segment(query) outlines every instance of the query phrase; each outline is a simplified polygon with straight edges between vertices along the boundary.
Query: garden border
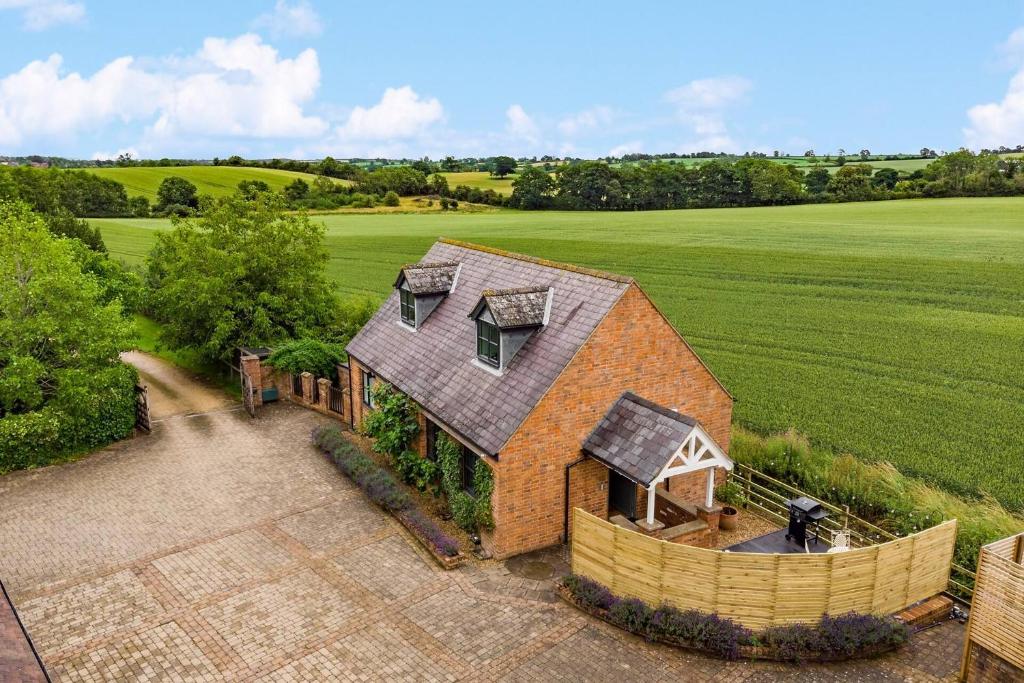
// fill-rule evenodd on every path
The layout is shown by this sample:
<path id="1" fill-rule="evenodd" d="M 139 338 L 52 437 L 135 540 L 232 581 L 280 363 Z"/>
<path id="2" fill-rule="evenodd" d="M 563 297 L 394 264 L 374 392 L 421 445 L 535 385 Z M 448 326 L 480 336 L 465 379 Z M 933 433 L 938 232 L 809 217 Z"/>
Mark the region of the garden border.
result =
<path id="1" fill-rule="evenodd" d="M 774 655 L 772 649 L 763 646 L 747 645 L 739 645 L 739 660 L 758 661 L 769 661 L 792 664 L 809 663 L 831 663 L 874 658 L 901 649 L 904 645 L 887 644 L 874 646 L 852 655 L 843 655 L 808 657 L 797 662 Z M 555 589 L 559 597 L 569 605 L 618 629 L 650 642 L 654 642 L 720 659 L 728 659 L 713 651 L 698 647 L 678 639 L 660 635 L 636 633 L 620 626 L 610 619 L 607 610 L 583 605 L 575 599 L 569 589 L 560 582 Z"/>

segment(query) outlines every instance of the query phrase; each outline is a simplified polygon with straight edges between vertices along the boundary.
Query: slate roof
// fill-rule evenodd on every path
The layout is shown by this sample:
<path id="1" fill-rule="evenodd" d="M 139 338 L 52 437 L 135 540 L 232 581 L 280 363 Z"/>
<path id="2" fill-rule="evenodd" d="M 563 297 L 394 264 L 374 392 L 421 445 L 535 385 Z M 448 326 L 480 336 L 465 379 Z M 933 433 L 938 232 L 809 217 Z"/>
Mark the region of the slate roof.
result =
<path id="1" fill-rule="evenodd" d="M 398 278 L 395 283 L 396 288 L 404 276 L 410 290 L 415 295 L 420 295 L 446 293 L 451 289 L 458 267 L 458 263 L 448 262 L 425 262 L 405 265 L 401 270 Z"/>
<path id="2" fill-rule="evenodd" d="M 398 293 L 394 290 L 378 311 L 347 346 L 348 353 L 382 379 L 396 386 L 462 437 L 490 455 L 497 454 L 612 307 L 632 283 L 632 279 L 450 240 L 439 240 L 423 258 L 423 263 L 452 262 L 462 264 L 456 286 L 416 331 L 400 323 Z M 542 289 L 555 288 L 548 323 L 534 332 L 500 375 L 481 367 L 476 361 L 476 325 L 468 317 L 486 290 Z"/>
<path id="3" fill-rule="evenodd" d="M 627 391 L 614 403 L 582 445 L 583 451 L 640 484 L 648 486 L 665 466 L 698 424 L 695 419 L 661 406 Z"/>
<path id="4" fill-rule="evenodd" d="M 540 288 L 533 287 L 502 290 L 484 290 L 481 301 L 486 304 L 492 315 L 498 328 L 503 330 L 507 329 L 539 326 L 543 324 L 545 311 L 550 290 L 546 287 Z M 475 317 L 479 310 L 479 303 L 471 317 Z"/>

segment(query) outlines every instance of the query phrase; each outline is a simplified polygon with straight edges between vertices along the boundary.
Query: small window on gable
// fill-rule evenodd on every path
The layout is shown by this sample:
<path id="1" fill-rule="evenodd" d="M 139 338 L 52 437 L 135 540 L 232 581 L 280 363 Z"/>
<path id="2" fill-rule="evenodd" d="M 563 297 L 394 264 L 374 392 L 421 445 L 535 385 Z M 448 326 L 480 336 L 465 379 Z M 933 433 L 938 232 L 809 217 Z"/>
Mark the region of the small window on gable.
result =
<path id="1" fill-rule="evenodd" d="M 479 359 L 498 368 L 500 364 L 500 333 L 498 329 L 495 325 L 481 318 L 476 320 L 477 328 L 477 355 Z"/>
<path id="2" fill-rule="evenodd" d="M 374 408 L 373 395 L 372 391 L 375 380 L 375 378 L 373 374 L 365 370 L 361 370 L 362 396 L 363 403 L 370 408 Z"/>
<path id="3" fill-rule="evenodd" d="M 402 322 L 414 327 L 416 326 L 416 314 L 415 297 L 404 282 L 402 286 L 399 290 L 400 294 L 400 314 Z"/>

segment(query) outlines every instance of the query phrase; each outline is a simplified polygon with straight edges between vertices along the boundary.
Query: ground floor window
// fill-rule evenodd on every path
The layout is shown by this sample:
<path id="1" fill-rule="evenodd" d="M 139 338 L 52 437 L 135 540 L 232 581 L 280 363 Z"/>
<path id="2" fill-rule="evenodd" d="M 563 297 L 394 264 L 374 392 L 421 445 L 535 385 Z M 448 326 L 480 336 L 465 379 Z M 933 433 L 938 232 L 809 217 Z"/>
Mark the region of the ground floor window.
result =
<path id="1" fill-rule="evenodd" d="M 474 478 L 479 458 L 476 453 L 463 446 L 461 452 L 461 462 L 462 482 L 463 488 L 470 496 L 475 496 L 476 492 L 474 486 Z"/>
<path id="2" fill-rule="evenodd" d="M 432 461 L 437 461 L 437 440 L 440 430 L 437 424 L 427 418 L 426 423 L 426 457 Z"/>
<path id="3" fill-rule="evenodd" d="M 375 378 L 373 374 L 364 369 L 361 369 L 362 397 L 363 402 L 368 408 L 374 408 L 373 401 L 372 389 Z"/>

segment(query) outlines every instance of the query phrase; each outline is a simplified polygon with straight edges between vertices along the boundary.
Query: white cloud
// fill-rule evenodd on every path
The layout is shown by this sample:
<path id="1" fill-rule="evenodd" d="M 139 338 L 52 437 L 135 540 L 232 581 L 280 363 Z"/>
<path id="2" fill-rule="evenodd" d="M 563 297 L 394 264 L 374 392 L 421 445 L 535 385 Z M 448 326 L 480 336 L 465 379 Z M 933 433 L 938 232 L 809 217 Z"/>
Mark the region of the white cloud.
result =
<path id="1" fill-rule="evenodd" d="M 328 128 L 325 120 L 305 114 L 302 106 L 314 96 L 319 85 L 320 73 L 316 52 L 308 48 L 293 59 L 279 58 L 278 51 L 255 35 L 249 34 L 233 39 L 207 38 L 199 51 L 185 60 L 164 63 L 156 68 L 145 68 L 132 57 L 118 57 L 90 76 L 64 72 L 62 55 L 54 54 L 44 61 L 33 61 L 19 71 L 0 79 L 0 143 L 13 144 L 46 137 L 70 138 L 81 132 L 95 133 L 98 128 L 116 122 L 123 124 L 141 123 L 147 126 L 145 147 L 174 147 L 174 143 L 199 137 L 221 136 L 259 138 L 288 138 L 320 135 Z"/>
<path id="2" fill-rule="evenodd" d="M 83 3 L 66 0 L 0 0 L 0 10 L 16 10 L 21 12 L 24 29 L 34 31 L 42 30 L 54 25 L 64 23 L 73 23 L 85 18 L 85 7 Z"/>
<path id="3" fill-rule="evenodd" d="M 322 20 L 310 3 L 306 0 L 298 0 L 291 4 L 285 0 L 277 0 L 272 11 L 258 16 L 252 23 L 253 29 L 267 29 L 274 38 L 285 37 L 299 37 L 319 35 L 323 30 Z"/>
<path id="4" fill-rule="evenodd" d="M 529 142 L 534 145 L 539 138 L 539 127 L 533 119 L 524 109 L 520 104 L 513 104 L 506 109 L 506 131 L 511 137 Z"/>
<path id="5" fill-rule="evenodd" d="M 752 87 L 752 83 L 747 79 L 735 75 L 694 80 L 665 94 L 665 100 L 675 106 L 677 118 L 692 131 L 692 139 L 682 144 L 679 152 L 707 151 L 738 152 L 739 145 L 729 132 L 725 114 L 728 109 L 743 100 Z"/>
<path id="6" fill-rule="evenodd" d="M 687 112 L 696 111 L 719 110 L 740 100 L 752 88 L 752 83 L 747 79 L 736 76 L 728 76 L 700 79 L 694 80 L 685 85 L 670 91 L 665 95 L 666 100 L 674 104 L 680 109 Z"/>
<path id="7" fill-rule="evenodd" d="M 614 157 L 620 157 L 626 154 L 642 152 L 643 143 L 639 140 L 634 140 L 616 146 L 609 150 L 607 156 Z"/>
<path id="8" fill-rule="evenodd" d="M 437 98 L 422 99 L 409 85 L 398 88 L 387 88 L 378 104 L 368 108 L 358 106 L 353 109 L 344 125 L 337 130 L 338 136 L 344 140 L 353 141 L 375 141 L 414 137 L 423 133 L 431 126 L 443 120 L 445 111 Z"/>
<path id="9" fill-rule="evenodd" d="M 964 131 L 967 145 L 972 148 L 997 148 L 1001 145 L 1014 146 L 1024 140 L 1024 26 L 1014 31 L 1000 49 L 1006 56 L 1015 60 L 1016 72 L 1012 77 L 1001 101 L 975 105 L 968 109 L 967 114 L 969 125 Z"/>
<path id="10" fill-rule="evenodd" d="M 95 152 L 91 158 L 98 161 L 115 160 L 123 154 L 127 154 L 131 157 L 136 159 L 140 158 L 138 150 L 133 147 L 120 148 L 115 152 Z"/>
<path id="11" fill-rule="evenodd" d="M 967 113 L 970 124 L 964 131 L 968 146 L 972 148 L 996 148 L 1001 145 L 1014 146 L 1024 139 L 1024 67 L 1011 78 L 1006 94 L 1001 101 L 976 105 L 970 108 Z"/>
<path id="12" fill-rule="evenodd" d="M 557 125 L 559 131 L 565 136 L 573 136 L 608 126 L 614 120 L 614 114 L 611 108 L 604 106 L 597 106 L 563 118 Z"/>

